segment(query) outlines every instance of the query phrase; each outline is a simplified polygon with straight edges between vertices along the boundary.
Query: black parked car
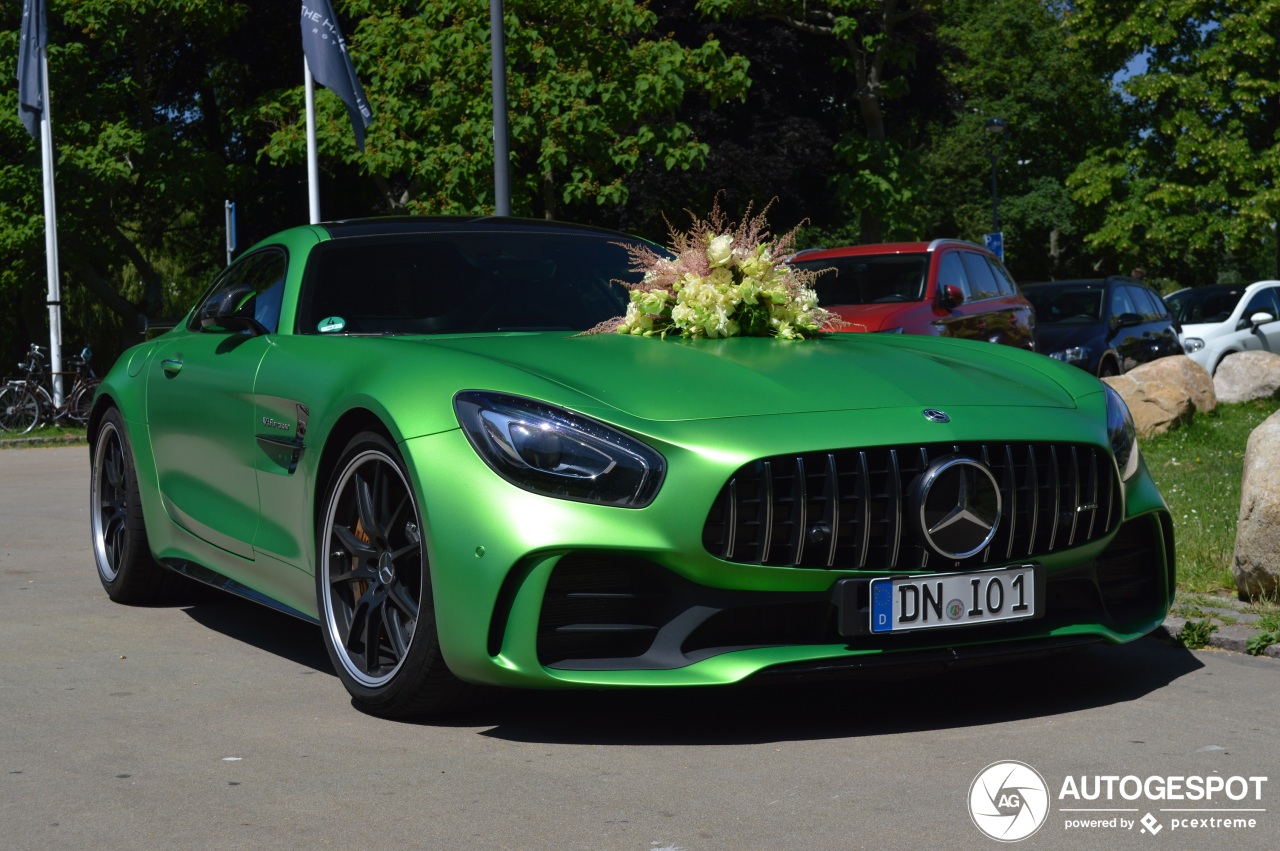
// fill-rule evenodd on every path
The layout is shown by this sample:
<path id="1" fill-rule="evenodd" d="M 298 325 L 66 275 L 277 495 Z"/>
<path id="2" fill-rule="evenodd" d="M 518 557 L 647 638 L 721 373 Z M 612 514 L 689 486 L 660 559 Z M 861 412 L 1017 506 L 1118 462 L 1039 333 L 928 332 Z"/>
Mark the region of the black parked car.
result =
<path id="1" fill-rule="evenodd" d="M 1137 279 L 1119 276 L 1105 278 L 1022 284 L 1023 295 L 1036 307 L 1037 350 L 1054 358 L 1077 366 L 1099 377 L 1118 375 L 1140 364 L 1165 356 L 1183 353 L 1174 320 L 1160 296 Z"/>

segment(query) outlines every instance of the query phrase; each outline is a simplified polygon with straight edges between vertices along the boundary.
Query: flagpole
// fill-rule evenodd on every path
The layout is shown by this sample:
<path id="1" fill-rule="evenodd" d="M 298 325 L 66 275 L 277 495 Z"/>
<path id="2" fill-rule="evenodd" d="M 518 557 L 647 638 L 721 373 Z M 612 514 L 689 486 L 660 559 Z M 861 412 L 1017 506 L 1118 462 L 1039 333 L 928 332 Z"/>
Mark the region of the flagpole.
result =
<path id="1" fill-rule="evenodd" d="M 48 283 L 47 302 L 50 325 L 50 367 L 55 405 L 62 405 L 61 307 L 60 284 L 56 226 L 56 210 L 54 186 L 54 164 L 51 125 L 51 112 L 48 79 L 47 52 L 41 48 L 40 69 L 43 110 L 40 123 L 41 132 L 43 195 L 45 222 L 46 262 Z"/>
<path id="2" fill-rule="evenodd" d="M 320 212 L 316 131 L 315 118 L 315 94 L 313 77 L 308 63 L 304 55 L 304 70 L 306 113 L 308 191 L 310 223 L 314 224 L 320 221 Z"/>
<path id="3" fill-rule="evenodd" d="M 505 56 L 505 39 L 502 0 L 490 0 L 492 98 L 493 125 L 495 209 L 497 216 L 511 216 L 511 195 L 509 179 L 509 142 Z"/>

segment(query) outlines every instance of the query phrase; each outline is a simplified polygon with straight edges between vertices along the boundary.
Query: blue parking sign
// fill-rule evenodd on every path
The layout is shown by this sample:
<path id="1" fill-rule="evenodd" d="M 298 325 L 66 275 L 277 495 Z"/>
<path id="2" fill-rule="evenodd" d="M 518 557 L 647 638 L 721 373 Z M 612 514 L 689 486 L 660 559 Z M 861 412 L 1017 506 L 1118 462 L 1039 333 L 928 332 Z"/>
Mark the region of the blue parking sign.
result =
<path id="1" fill-rule="evenodd" d="M 1003 261 L 1003 235 L 1001 231 L 996 233 L 988 233 L 984 235 L 984 246 Z"/>

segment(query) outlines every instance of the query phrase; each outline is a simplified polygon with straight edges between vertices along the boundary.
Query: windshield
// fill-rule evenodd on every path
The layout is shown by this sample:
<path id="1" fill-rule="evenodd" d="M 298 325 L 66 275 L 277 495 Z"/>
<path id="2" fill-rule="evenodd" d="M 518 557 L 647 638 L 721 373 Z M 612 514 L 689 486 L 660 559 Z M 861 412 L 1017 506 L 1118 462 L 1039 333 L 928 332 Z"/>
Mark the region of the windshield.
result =
<path id="1" fill-rule="evenodd" d="M 524 330 L 584 330 L 626 312 L 627 291 L 614 280 L 636 281 L 639 277 L 629 270 L 629 256 L 616 236 L 599 234 L 502 232 L 461 231 L 333 240 L 317 246 L 310 254 L 296 321 L 297 333 L 400 334 L 475 333 Z"/>
<path id="2" fill-rule="evenodd" d="M 812 271 L 828 270 L 819 275 L 814 283 L 820 305 L 837 305 L 915 302 L 924 300 L 928 257 L 925 253 L 913 254 L 891 254 L 836 258 L 825 260 L 794 261 L 790 264 L 795 268 Z"/>
<path id="3" fill-rule="evenodd" d="M 1098 322 L 1102 316 L 1103 297 L 1105 293 L 1104 288 L 1072 288 L 1029 286 L 1023 288 L 1023 294 L 1032 304 L 1035 310 L 1036 323 L 1041 324 L 1062 324 Z"/>
<path id="4" fill-rule="evenodd" d="M 1223 322 L 1230 318 L 1232 312 L 1244 292 L 1244 287 L 1215 287 L 1183 290 L 1165 297 L 1165 301 L 1178 322 L 1184 324 L 1197 324 Z"/>

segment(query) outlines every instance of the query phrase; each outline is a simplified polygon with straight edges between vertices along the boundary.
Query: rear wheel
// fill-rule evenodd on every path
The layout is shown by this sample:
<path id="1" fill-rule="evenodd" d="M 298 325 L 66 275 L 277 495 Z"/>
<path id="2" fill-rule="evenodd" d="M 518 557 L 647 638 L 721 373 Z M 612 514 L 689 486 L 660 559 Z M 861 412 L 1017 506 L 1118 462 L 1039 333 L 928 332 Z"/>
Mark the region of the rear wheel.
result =
<path id="1" fill-rule="evenodd" d="M 74 390 L 67 402 L 67 415 L 70 420 L 82 425 L 88 421 L 97 387 L 100 381 L 95 378 L 87 381 Z"/>
<path id="2" fill-rule="evenodd" d="M 24 434 L 32 430 L 39 421 L 40 405 L 37 396 L 20 383 L 0 388 L 0 431 L 18 434 Z"/>
<path id="3" fill-rule="evenodd" d="M 356 436 L 345 449 L 324 500 L 317 551 L 317 599 L 325 645 L 338 674 L 355 700 L 370 712 L 387 717 L 409 717 L 441 712 L 454 707 L 468 689 L 448 670 L 440 650 L 421 515 L 403 464 L 395 447 L 379 434 L 368 432 Z"/>
<path id="4" fill-rule="evenodd" d="M 109 597 L 119 603 L 141 604 L 158 602 L 168 596 L 176 578 L 154 560 L 149 549 L 133 457 L 121 416 L 116 409 L 105 412 L 97 431 L 92 455 L 90 511 L 92 546 L 100 580 Z"/>

